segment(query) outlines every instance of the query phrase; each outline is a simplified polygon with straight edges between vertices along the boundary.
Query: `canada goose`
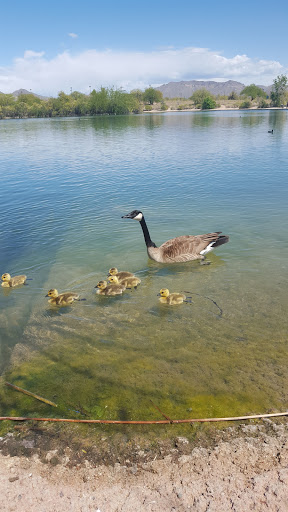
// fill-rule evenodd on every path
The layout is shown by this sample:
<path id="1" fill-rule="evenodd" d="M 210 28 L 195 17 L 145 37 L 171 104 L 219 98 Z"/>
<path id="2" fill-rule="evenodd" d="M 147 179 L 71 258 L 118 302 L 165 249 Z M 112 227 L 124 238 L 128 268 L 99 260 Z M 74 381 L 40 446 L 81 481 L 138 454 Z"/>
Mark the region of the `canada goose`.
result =
<path id="1" fill-rule="evenodd" d="M 26 279 L 27 279 L 26 275 L 22 275 L 11 277 L 9 273 L 4 273 L 2 276 L 2 280 L 3 282 L 1 283 L 2 287 L 14 287 L 20 285 L 25 284 Z"/>
<path id="2" fill-rule="evenodd" d="M 181 293 L 170 293 L 169 290 L 164 288 L 165 289 L 161 289 L 158 295 L 158 296 L 160 296 L 159 302 L 167 304 L 172 305 L 182 304 L 185 300 L 186 302 L 186 295 Z"/>
<path id="3" fill-rule="evenodd" d="M 107 281 L 101 280 L 103 281 L 99 281 L 95 288 L 99 288 L 97 290 L 97 294 L 102 295 L 113 296 L 118 294 L 122 294 L 126 287 L 121 284 L 108 284 Z"/>
<path id="4" fill-rule="evenodd" d="M 273 134 L 273 128 L 272 130 L 268 130 L 268 134 L 269 133 Z"/>
<path id="5" fill-rule="evenodd" d="M 229 240 L 229 236 L 223 235 L 220 236 L 221 232 L 217 232 L 193 236 L 194 235 L 184 235 L 165 241 L 159 248 L 152 241 L 142 212 L 138 210 L 135 210 L 121 218 L 125 218 L 134 219 L 139 221 L 142 229 L 149 257 L 157 262 L 162 263 L 184 262 L 199 259 L 203 262 L 206 254 L 216 247 L 228 242 Z"/>
<path id="6" fill-rule="evenodd" d="M 62 306 L 64 306 L 71 305 L 74 301 L 75 300 L 86 300 L 84 299 L 79 299 L 79 294 L 71 292 L 67 292 L 59 294 L 57 290 L 58 289 L 50 289 L 47 294 L 46 297 L 50 297 L 48 301 L 51 304 Z"/>
<path id="7" fill-rule="evenodd" d="M 125 271 L 120 271 L 120 273 L 116 267 L 114 267 L 109 269 L 109 273 L 108 277 L 111 276 L 117 276 L 117 277 L 120 282 L 124 279 L 128 277 L 133 277 L 134 275 L 133 273 Z"/>
<path id="8" fill-rule="evenodd" d="M 113 275 L 109 277 L 109 282 L 115 284 L 120 284 L 129 289 L 132 288 L 136 289 L 137 287 L 141 282 L 141 281 L 138 277 L 134 276 L 130 277 L 126 277 L 125 279 L 121 279 L 121 282 L 119 279 L 116 275 Z"/>

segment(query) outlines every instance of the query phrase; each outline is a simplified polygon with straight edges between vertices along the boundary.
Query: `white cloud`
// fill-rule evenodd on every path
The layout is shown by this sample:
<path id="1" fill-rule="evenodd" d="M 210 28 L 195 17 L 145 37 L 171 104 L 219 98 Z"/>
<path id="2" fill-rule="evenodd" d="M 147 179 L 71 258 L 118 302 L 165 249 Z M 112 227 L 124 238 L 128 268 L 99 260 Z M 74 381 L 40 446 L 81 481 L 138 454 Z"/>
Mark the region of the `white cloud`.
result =
<path id="1" fill-rule="evenodd" d="M 239 81 L 246 85 L 252 83 L 264 85 L 270 85 L 276 76 L 286 71 L 278 61 L 252 59 L 245 55 L 237 55 L 232 58 L 228 58 L 211 49 L 190 47 L 181 49 L 168 48 L 150 52 L 136 52 L 130 51 L 124 52 L 113 50 L 98 51 L 93 49 L 73 55 L 66 51 L 51 59 L 45 58 L 45 53 L 28 50 L 24 53 L 24 57 L 14 59 L 12 67 L 0 68 L 0 91 L 8 93 L 20 88 L 25 88 L 39 94 L 56 96 L 61 89 L 69 94 L 71 88 L 83 92 L 89 93 L 89 86 L 96 89 L 102 86 L 109 86 L 122 87 L 127 90 L 135 88 L 143 89 L 150 85 L 155 86 L 172 81 L 190 80 L 194 79 L 205 80 L 227 80 L 231 79 Z"/>
<path id="2" fill-rule="evenodd" d="M 46 52 L 37 52 L 30 50 L 26 50 L 24 53 L 24 59 L 36 58 L 43 57 L 45 53 Z"/>
<path id="3" fill-rule="evenodd" d="M 78 34 L 71 32 L 72 33 L 68 33 L 68 36 L 75 39 L 76 38 L 78 38 Z"/>

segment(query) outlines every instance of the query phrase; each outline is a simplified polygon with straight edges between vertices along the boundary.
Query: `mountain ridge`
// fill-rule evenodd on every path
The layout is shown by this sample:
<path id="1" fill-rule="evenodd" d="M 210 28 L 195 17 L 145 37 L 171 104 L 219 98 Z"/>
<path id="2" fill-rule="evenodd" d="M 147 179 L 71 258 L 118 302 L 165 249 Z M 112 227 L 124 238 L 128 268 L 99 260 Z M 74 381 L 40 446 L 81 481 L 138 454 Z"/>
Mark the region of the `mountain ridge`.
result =
<path id="1" fill-rule="evenodd" d="M 16 98 L 17 98 L 22 95 L 32 95 L 38 98 L 43 99 L 48 99 L 48 97 L 40 95 L 37 94 L 32 92 L 31 90 L 29 91 L 25 89 L 21 88 L 17 90 L 16 90 L 10 94 Z M 8 94 L 10 93 L 4 93 L 0 91 L 0 94 Z"/>
<path id="2" fill-rule="evenodd" d="M 229 80 L 224 82 L 208 81 L 193 80 L 189 81 L 170 82 L 154 88 L 159 91 L 163 93 L 163 97 L 170 98 L 182 97 L 187 99 L 190 98 L 195 91 L 204 88 L 214 95 L 226 96 L 230 95 L 233 91 L 237 94 L 240 94 L 242 90 L 247 86 L 240 82 Z M 268 86 L 256 85 L 269 95 L 273 86 Z"/>

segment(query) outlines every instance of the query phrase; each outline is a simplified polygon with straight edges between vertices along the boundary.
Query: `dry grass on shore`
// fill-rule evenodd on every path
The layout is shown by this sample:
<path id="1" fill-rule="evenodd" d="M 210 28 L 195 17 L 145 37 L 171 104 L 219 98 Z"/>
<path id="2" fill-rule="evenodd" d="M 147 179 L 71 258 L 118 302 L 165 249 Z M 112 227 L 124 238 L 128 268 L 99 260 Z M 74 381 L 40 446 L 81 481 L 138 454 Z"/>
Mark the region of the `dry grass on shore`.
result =
<path id="1" fill-rule="evenodd" d="M 200 111 L 201 109 L 195 107 L 194 103 L 191 99 L 181 98 L 164 98 L 164 104 L 167 108 L 166 107 L 166 111 L 180 111 L 191 110 Z M 241 105 L 247 99 L 243 98 L 234 100 L 222 99 L 216 99 L 216 110 L 239 109 Z M 152 107 L 152 111 L 163 111 L 163 103 L 154 103 Z M 250 108 L 254 109 L 259 108 L 259 100 L 255 100 L 250 102 L 251 104 Z M 271 104 L 270 100 L 265 100 L 269 108 Z"/>

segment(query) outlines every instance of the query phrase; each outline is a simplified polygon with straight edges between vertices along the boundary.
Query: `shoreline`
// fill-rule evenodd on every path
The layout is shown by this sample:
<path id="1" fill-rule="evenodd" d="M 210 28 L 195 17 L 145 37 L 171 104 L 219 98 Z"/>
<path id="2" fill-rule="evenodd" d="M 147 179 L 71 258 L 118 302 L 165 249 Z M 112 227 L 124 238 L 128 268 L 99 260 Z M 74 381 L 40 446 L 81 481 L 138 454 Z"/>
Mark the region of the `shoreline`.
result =
<path id="1" fill-rule="evenodd" d="M 168 109 L 164 111 L 159 109 L 155 109 L 147 111 L 143 111 L 144 114 L 155 113 L 160 113 L 179 112 L 177 113 L 184 112 L 197 112 L 201 113 L 205 112 L 224 111 L 239 111 L 244 112 L 242 111 L 248 112 L 253 110 L 253 111 L 257 110 L 262 111 L 274 110 L 278 111 L 281 110 L 285 111 L 288 110 L 288 107 L 274 107 L 260 108 L 256 106 L 245 109 L 244 108 L 242 109 L 238 107 L 230 107 L 223 106 L 213 109 L 209 109 L 203 110 L 194 108 L 172 109 Z"/>
<path id="2" fill-rule="evenodd" d="M 91 459 L 81 444 L 71 447 L 69 439 L 62 446 L 54 445 L 40 452 L 39 448 L 46 431 L 40 433 L 29 428 L 26 432 L 11 433 L 0 439 L 0 505 L 3 512 L 12 512 L 21 509 L 30 512 L 80 512 L 133 512 L 137 511 L 160 512 L 172 511 L 185 512 L 189 510 L 217 512 L 240 512 L 252 510 L 258 512 L 265 510 L 283 512 L 288 510 L 287 486 L 288 482 L 288 422 L 286 418 L 280 422 L 272 422 L 269 418 L 257 423 L 242 424 L 215 431 L 216 437 L 210 443 L 194 442 L 184 437 L 175 437 L 170 445 L 160 444 L 148 452 L 136 444 L 133 448 L 128 446 L 121 460 L 112 464 Z"/>
<path id="3" fill-rule="evenodd" d="M 175 113 L 192 112 L 205 113 L 209 112 L 236 111 L 243 112 L 256 111 L 288 111 L 288 107 L 274 107 L 260 108 L 256 106 L 248 108 L 230 107 L 222 106 L 217 108 L 204 110 L 193 108 L 174 109 L 170 108 L 166 110 L 157 109 L 147 110 L 143 110 L 142 112 L 116 115 L 114 114 L 103 114 L 76 116 L 64 116 L 42 117 L 6 117 L 0 118 L 0 122 L 3 121 L 24 120 L 33 119 L 42 120 L 46 119 L 50 120 L 55 119 L 71 119 L 75 118 L 79 119 L 102 117 L 120 117 L 128 115 L 138 116 L 142 114 L 152 114 L 159 113 L 163 114 L 172 112 Z"/>

